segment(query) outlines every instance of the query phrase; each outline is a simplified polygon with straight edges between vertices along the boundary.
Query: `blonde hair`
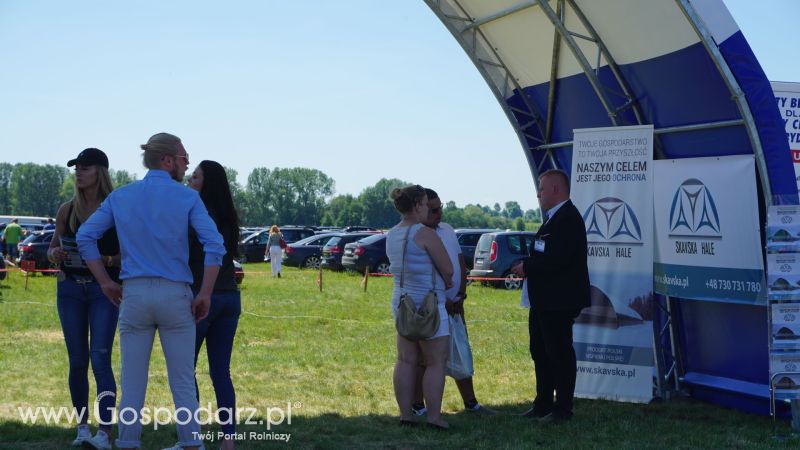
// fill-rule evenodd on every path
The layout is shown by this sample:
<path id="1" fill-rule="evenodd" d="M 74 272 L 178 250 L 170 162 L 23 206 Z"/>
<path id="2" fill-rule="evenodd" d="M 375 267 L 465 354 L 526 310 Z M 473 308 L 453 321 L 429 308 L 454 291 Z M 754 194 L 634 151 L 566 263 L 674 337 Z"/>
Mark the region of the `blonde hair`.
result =
<path id="1" fill-rule="evenodd" d="M 177 156 L 178 152 L 177 144 L 181 144 L 180 138 L 171 134 L 162 132 L 154 135 L 148 140 L 147 144 L 140 145 L 140 148 L 144 151 L 143 155 L 143 165 L 149 169 L 161 169 L 161 160 L 164 155 Z"/>
<path id="2" fill-rule="evenodd" d="M 276 225 L 274 225 L 270 227 L 269 235 L 270 234 L 276 234 L 280 232 L 279 227 Z"/>
<path id="3" fill-rule="evenodd" d="M 77 230 L 78 226 L 78 220 L 82 223 L 88 219 L 87 208 L 87 201 L 84 191 L 78 188 L 76 183 L 74 190 L 74 195 L 72 199 L 72 210 L 68 220 L 69 225 L 72 230 Z M 108 168 L 100 165 L 95 165 L 97 176 L 96 186 L 98 199 L 102 202 L 113 190 L 113 185 Z"/>

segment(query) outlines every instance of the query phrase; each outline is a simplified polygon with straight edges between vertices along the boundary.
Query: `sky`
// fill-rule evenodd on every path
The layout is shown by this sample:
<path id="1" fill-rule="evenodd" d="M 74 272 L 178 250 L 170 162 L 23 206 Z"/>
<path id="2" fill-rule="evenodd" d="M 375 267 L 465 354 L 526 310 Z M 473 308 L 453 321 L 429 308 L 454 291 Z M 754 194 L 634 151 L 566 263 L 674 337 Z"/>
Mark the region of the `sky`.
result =
<path id="1" fill-rule="evenodd" d="M 193 164 L 210 158 L 238 171 L 241 184 L 254 167 L 306 167 L 318 169 L 335 180 L 336 194 L 357 194 L 382 178 L 397 178 L 435 188 L 444 201 L 490 205 L 515 200 L 525 209 L 538 208 L 532 177 L 518 139 L 496 99 L 460 46 L 422 0 L 387 1 L 355 0 L 287 2 L 274 0 L 113 2 L 102 0 L 0 0 L 0 125 L 0 161 L 64 165 L 85 147 L 101 147 L 109 156 L 111 167 L 144 176 L 139 147 L 153 133 L 164 131 L 181 136 Z M 800 82 L 800 60 L 797 56 L 797 19 L 800 15 L 800 0 L 725 0 L 770 80 Z"/>

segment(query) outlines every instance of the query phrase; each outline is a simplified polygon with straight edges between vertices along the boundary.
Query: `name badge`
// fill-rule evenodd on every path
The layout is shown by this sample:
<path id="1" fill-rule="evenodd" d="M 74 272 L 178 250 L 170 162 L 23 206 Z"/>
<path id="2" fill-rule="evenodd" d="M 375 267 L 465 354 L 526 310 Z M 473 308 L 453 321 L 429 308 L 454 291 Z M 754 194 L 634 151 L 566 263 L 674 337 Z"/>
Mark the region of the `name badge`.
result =
<path id="1" fill-rule="evenodd" d="M 545 241 L 536 239 L 534 243 L 534 250 L 537 252 L 544 252 L 545 250 Z"/>

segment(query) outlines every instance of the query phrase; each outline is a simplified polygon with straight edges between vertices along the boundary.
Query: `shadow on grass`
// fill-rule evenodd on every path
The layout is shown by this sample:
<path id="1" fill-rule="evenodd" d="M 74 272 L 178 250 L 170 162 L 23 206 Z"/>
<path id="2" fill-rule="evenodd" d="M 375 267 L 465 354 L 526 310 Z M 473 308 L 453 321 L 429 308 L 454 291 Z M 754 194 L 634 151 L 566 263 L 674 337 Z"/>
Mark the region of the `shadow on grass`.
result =
<path id="1" fill-rule="evenodd" d="M 771 419 L 728 410 L 688 399 L 680 399 L 664 403 L 636 405 L 599 401 L 577 400 L 574 419 L 561 425 L 545 425 L 517 415 L 528 408 L 528 403 L 489 405 L 498 411 L 498 415 L 491 417 L 464 412 L 446 413 L 443 417 L 451 424 L 451 430 L 442 431 L 425 427 L 423 417 L 415 427 L 400 427 L 397 417 L 384 414 L 349 416 L 333 413 L 310 416 L 294 413 L 290 423 L 267 426 L 264 417 L 253 417 L 254 422 L 262 421 L 261 425 L 241 425 L 237 428 L 239 449 L 264 449 L 284 446 L 294 448 L 385 448 L 394 449 L 417 448 L 457 449 L 468 448 L 670 448 L 797 448 L 800 439 L 791 436 L 791 430 L 784 420 L 773 426 Z M 26 424 L 16 421 L 0 422 L 0 449 L 67 449 L 75 435 L 74 428 Z M 149 424 L 142 434 L 142 449 L 159 449 L 173 445 L 176 439 L 175 426 L 160 426 L 157 431 Z M 219 447 L 219 427 L 203 426 L 207 450 Z"/>

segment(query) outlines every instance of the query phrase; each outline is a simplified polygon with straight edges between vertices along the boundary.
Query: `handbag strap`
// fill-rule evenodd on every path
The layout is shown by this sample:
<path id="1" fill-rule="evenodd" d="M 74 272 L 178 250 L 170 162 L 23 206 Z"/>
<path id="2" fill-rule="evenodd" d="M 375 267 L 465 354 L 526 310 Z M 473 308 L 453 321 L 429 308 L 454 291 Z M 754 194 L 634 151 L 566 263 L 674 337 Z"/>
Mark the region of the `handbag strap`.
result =
<path id="1" fill-rule="evenodd" d="M 404 235 L 404 243 L 402 257 L 402 264 L 400 278 L 400 288 L 403 289 L 404 285 L 405 260 L 408 243 L 408 238 L 410 230 L 413 225 L 409 225 Z M 436 286 L 435 279 L 435 267 L 431 258 L 431 272 L 432 286 L 431 290 L 435 291 Z"/>
<path id="2" fill-rule="evenodd" d="M 405 260 L 408 242 L 408 238 L 410 231 L 412 225 L 409 225 L 405 233 L 403 241 L 404 241 L 401 266 L 400 283 L 400 288 L 402 289 L 404 285 Z"/>

